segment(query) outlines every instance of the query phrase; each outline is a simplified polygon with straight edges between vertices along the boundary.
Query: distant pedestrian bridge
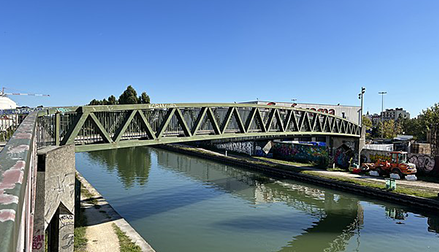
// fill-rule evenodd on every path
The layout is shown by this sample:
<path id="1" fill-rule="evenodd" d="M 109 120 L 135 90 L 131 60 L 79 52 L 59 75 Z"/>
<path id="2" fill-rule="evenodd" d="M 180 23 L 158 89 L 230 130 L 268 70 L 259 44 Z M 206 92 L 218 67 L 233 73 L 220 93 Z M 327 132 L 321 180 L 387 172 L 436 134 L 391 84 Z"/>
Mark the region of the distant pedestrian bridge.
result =
<path id="1" fill-rule="evenodd" d="M 239 104 L 234 103 L 208 104 L 189 103 L 187 104 L 157 104 L 82 106 L 76 107 L 51 108 L 39 112 L 37 123 L 37 141 L 39 146 L 75 144 L 77 152 L 100 150 L 117 148 L 197 141 L 227 139 L 285 138 L 299 136 L 341 136 L 358 138 L 361 134 L 359 125 L 331 114 L 311 110 L 267 105 Z"/>

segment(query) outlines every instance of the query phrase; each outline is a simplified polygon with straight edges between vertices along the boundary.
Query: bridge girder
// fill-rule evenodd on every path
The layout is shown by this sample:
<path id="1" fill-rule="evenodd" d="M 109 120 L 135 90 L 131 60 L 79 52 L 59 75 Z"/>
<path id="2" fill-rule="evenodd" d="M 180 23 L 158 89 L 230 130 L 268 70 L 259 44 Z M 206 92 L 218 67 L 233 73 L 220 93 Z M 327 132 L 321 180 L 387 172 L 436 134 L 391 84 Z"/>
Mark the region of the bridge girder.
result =
<path id="1" fill-rule="evenodd" d="M 56 145 L 75 144 L 78 152 L 172 143 L 224 139 L 233 139 L 253 137 L 258 138 L 284 138 L 298 136 L 318 135 L 323 136 L 341 136 L 359 138 L 361 133 L 359 125 L 337 116 L 310 110 L 286 107 L 246 104 L 192 104 L 147 104 L 125 105 L 110 105 L 54 108 L 39 112 L 39 145 Z"/>

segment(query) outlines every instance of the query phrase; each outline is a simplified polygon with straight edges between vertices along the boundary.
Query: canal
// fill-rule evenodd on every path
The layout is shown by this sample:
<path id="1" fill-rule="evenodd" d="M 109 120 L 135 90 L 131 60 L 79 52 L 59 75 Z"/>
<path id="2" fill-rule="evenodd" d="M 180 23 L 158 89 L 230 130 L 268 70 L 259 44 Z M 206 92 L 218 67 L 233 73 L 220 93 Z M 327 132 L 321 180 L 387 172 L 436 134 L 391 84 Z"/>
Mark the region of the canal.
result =
<path id="1" fill-rule="evenodd" d="M 269 178 L 259 173 L 198 158 L 154 148 L 140 147 L 134 148 L 76 154 L 76 167 L 83 175 L 130 224 L 159 252 L 173 252 L 262 251 L 439 251 L 439 216 L 428 213 L 423 213 L 397 205 L 294 181 Z"/>

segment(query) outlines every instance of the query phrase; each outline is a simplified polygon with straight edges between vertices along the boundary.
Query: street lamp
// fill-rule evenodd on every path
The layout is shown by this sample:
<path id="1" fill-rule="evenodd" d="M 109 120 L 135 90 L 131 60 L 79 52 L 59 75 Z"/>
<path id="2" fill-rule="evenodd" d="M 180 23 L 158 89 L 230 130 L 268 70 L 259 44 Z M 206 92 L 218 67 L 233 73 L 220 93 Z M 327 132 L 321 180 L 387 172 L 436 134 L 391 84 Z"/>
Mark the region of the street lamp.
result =
<path id="1" fill-rule="evenodd" d="M 380 94 L 382 97 L 382 106 L 381 115 L 382 131 L 381 138 L 383 138 L 384 127 L 383 122 L 383 117 L 384 113 L 383 106 L 384 103 L 383 100 L 384 102 L 383 98 L 385 94 L 386 96 L 387 92 L 385 91 L 381 91 L 377 93 Z"/>
<path id="2" fill-rule="evenodd" d="M 363 108 L 363 98 L 365 91 L 365 87 L 362 87 L 361 90 L 360 95 L 359 93 L 358 97 L 361 101 L 361 105 L 360 114 L 359 122 L 360 126 L 362 126 L 362 122 Z"/>
<path id="3" fill-rule="evenodd" d="M 362 118 L 363 114 L 363 103 L 364 99 L 365 87 L 362 87 L 358 97 L 361 101 L 360 115 L 359 118 L 359 124 L 361 128 L 359 143 L 358 148 L 358 165 L 360 168 L 361 162 L 361 145 L 360 147 L 361 136 L 363 131 L 363 127 L 362 122 L 363 122 Z"/>

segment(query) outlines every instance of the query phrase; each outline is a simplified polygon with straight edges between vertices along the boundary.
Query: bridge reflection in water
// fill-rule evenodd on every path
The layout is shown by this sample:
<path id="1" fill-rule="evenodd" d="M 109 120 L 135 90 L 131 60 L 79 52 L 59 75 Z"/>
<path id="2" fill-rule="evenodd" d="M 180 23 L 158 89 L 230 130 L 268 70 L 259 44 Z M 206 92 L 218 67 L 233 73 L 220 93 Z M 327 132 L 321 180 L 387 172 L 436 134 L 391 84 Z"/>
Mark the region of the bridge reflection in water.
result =
<path id="1" fill-rule="evenodd" d="M 289 232 L 291 236 L 290 240 L 283 244 L 277 244 L 279 251 L 342 251 L 358 248 L 364 220 L 364 210 L 359 199 L 346 194 L 322 189 L 293 181 L 282 181 L 268 178 L 257 173 L 204 160 L 161 150 L 146 148 L 130 148 L 117 150 L 92 152 L 85 154 L 94 161 L 103 164 L 111 172 L 115 171 L 126 189 L 136 186 L 145 185 L 150 179 L 150 171 L 156 164 L 163 169 L 198 182 L 211 189 L 232 195 L 256 207 L 276 203 L 284 205 L 295 211 L 287 211 L 287 215 L 281 215 L 282 220 L 277 216 L 270 215 L 262 216 L 251 214 L 247 216 L 235 215 L 233 209 L 226 213 L 230 216 L 215 223 L 220 229 L 228 230 L 232 229 L 244 233 L 250 233 L 257 229 L 266 229 L 268 234 L 279 232 Z M 197 189 L 186 189 L 183 185 L 160 191 L 154 191 L 147 197 L 141 194 L 128 196 L 132 199 L 126 204 L 124 199 L 112 199 L 116 203 L 116 207 L 137 209 L 143 212 L 142 216 L 128 218 L 129 221 L 135 221 L 141 218 L 149 217 L 195 205 L 209 200 L 213 197 L 220 197 L 221 194 L 207 194 Z M 406 211 L 400 208 L 386 205 L 387 216 L 394 219 L 396 223 L 404 220 L 407 216 Z M 434 232 L 438 230 L 437 217 L 432 215 L 428 220 L 428 230 Z M 301 222 L 295 223 L 298 211 L 311 217 Z M 182 197 L 189 194 L 193 196 L 189 200 Z M 299 225 L 304 227 L 299 232 L 295 231 Z M 268 240 L 276 238 L 268 235 L 264 238 Z M 350 241 L 355 235 L 357 240 Z M 153 247 L 155 240 L 151 240 Z M 236 251 L 232 247 L 229 251 Z M 180 197 L 182 201 L 176 202 Z"/>

